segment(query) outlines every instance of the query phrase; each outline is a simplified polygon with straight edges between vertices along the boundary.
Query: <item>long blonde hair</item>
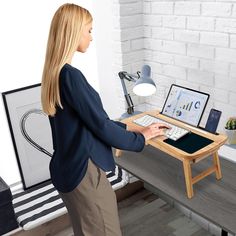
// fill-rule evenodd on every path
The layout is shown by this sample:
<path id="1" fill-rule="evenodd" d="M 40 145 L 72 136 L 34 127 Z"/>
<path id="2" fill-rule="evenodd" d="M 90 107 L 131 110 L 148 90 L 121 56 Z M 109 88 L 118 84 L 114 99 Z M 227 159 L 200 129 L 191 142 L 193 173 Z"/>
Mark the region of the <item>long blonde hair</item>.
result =
<path id="1" fill-rule="evenodd" d="M 42 78 L 41 91 L 41 98 L 42 106 L 43 110 L 47 115 L 54 116 L 56 112 L 56 107 L 59 106 L 62 108 L 60 97 L 59 84 L 59 76 L 61 68 L 67 63 L 71 62 L 74 52 L 77 51 L 80 42 L 81 36 L 82 31 L 84 26 L 92 21 L 92 17 L 89 11 L 77 5 L 68 3 L 59 7 L 55 13 L 52 20 L 49 33 L 45 60 Z"/>

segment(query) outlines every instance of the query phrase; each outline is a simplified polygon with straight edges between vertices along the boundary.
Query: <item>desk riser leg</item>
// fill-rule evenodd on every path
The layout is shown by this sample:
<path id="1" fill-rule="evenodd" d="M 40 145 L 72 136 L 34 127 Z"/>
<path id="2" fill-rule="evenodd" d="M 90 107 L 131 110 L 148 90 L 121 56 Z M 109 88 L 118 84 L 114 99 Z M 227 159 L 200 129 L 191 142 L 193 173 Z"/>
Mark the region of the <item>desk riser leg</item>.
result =
<path id="1" fill-rule="evenodd" d="M 120 157 L 122 154 L 122 150 L 118 149 L 115 150 L 115 155 L 116 157 Z"/>
<path id="2" fill-rule="evenodd" d="M 192 184 L 194 184 L 206 177 L 211 174 L 215 172 L 216 172 L 216 168 L 217 167 L 213 166 L 211 167 L 206 170 L 202 172 L 198 175 L 193 178 L 192 180 Z"/>
<path id="3" fill-rule="evenodd" d="M 185 177 L 186 186 L 187 194 L 188 198 L 192 198 L 193 196 L 193 188 L 192 177 L 192 173 L 190 163 L 191 162 L 187 160 L 183 160 L 184 175 Z"/>
<path id="4" fill-rule="evenodd" d="M 216 179 L 218 179 L 218 180 L 222 178 L 222 175 L 220 163 L 219 159 L 218 152 L 215 152 L 213 155 L 213 160 L 216 170 Z"/>

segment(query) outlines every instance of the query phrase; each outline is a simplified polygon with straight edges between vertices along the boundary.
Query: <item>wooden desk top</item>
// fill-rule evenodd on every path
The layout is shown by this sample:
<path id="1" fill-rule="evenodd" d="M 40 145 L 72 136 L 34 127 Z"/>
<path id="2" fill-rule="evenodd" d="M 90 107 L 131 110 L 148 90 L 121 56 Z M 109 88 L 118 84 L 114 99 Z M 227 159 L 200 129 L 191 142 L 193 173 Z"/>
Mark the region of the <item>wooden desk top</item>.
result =
<path id="1" fill-rule="evenodd" d="M 194 212 L 198 214 L 227 231 L 232 233 L 236 233 L 236 164 L 223 159 L 221 159 L 221 166 L 223 178 L 220 181 L 216 180 L 215 175 L 213 174 L 203 179 L 194 185 L 195 193 L 194 198 L 190 199 L 186 198 L 185 191 L 185 183 L 182 164 L 179 160 L 172 158 L 167 154 L 151 146 L 146 146 L 142 152 L 138 153 L 126 151 L 123 151 L 120 158 L 115 158 L 117 165 L 126 170 L 132 174 L 165 194 Z M 207 158 L 200 162 L 193 164 L 192 169 L 193 176 L 204 170 L 212 164 L 212 161 Z M 115 154 L 115 149 L 112 150 Z"/>
<path id="2" fill-rule="evenodd" d="M 168 117 L 161 114 L 160 114 L 158 110 L 153 110 L 136 115 L 123 120 L 121 121 L 126 124 L 130 127 L 138 127 L 138 125 L 132 122 L 133 120 L 146 114 L 149 114 L 156 117 L 164 120 L 180 127 L 190 130 L 190 131 L 202 136 L 210 139 L 214 141 L 214 142 L 199 150 L 191 154 L 183 151 L 168 144 L 162 141 L 167 138 L 163 136 L 161 136 L 148 141 L 147 144 L 149 144 L 182 161 L 182 160 L 186 158 L 190 160 L 194 160 L 203 158 L 215 152 L 226 142 L 227 138 L 226 136 L 222 134 L 216 135 L 213 134 L 186 124 Z"/>

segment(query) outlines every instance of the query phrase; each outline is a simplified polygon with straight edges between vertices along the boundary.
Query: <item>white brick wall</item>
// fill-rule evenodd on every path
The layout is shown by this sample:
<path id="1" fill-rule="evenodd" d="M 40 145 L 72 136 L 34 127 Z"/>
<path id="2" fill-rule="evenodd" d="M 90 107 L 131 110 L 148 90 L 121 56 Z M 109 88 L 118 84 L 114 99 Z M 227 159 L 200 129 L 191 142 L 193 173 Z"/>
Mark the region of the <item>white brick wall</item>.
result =
<path id="1" fill-rule="evenodd" d="M 209 86 L 209 87 L 213 86 L 214 82 L 214 74 L 209 72 L 200 71 L 200 70 L 189 69 L 188 72 L 188 80 L 193 83 L 197 81 L 198 83 Z"/>
<path id="2" fill-rule="evenodd" d="M 214 57 L 215 48 L 211 46 L 200 45 L 199 43 L 197 44 L 187 44 L 187 54 L 188 56 L 192 56 L 198 58 L 204 58 L 213 59 Z"/>
<path id="3" fill-rule="evenodd" d="M 175 65 L 182 67 L 190 68 L 194 69 L 198 69 L 199 67 L 199 59 L 198 59 L 194 57 L 185 56 L 175 55 Z"/>
<path id="4" fill-rule="evenodd" d="M 173 2 L 153 2 L 152 5 L 151 9 L 153 14 L 167 14 L 169 15 L 173 13 Z"/>
<path id="5" fill-rule="evenodd" d="M 235 79 L 236 81 L 236 64 L 231 64 L 230 69 L 230 77 Z"/>
<path id="6" fill-rule="evenodd" d="M 166 39 L 173 40 L 174 34 L 174 33 L 173 29 L 160 27 L 153 27 L 152 30 L 152 37 L 155 38 L 162 39 Z"/>
<path id="7" fill-rule="evenodd" d="M 153 61 L 165 64 L 174 64 L 174 57 L 171 53 L 167 53 L 156 51 L 152 53 L 153 57 Z"/>
<path id="8" fill-rule="evenodd" d="M 218 60 L 222 60 L 221 61 L 236 63 L 236 49 L 230 49 L 226 48 L 228 49 L 222 48 L 216 48 L 216 54 L 215 58 Z"/>
<path id="9" fill-rule="evenodd" d="M 236 33 L 236 19 L 226 18 L 216 18 L 216 27 L 215 25 L 216 31 L 220 32 L 231 33 Z"/>
<path id="10" fill-rule="evenodd" d="M 210 60 L 200 59 L 200 70 L 208 72 L 212 72 L 216 74 L 220 74 L 225 75 L 227 76 L 229 71 L 229 63 L 223 62 L 222 61 Z"/>
<path id="11" fill-rule="evenodd" d="M 176 2 L 175 4 L 174 13 L 177 15 L 188 15 L 186 16 L 193 15 L 200 15 L 200 5 L 201 7 L 200 3 L 188 2 Z"/>
<path id="12" fill-rule="evenodd" d="M 235 17 L 236 17 L 236 4 L 234 4 L 233 9 L 232 16 Z"/>
<path id="13" fill-rule="evenodd" d="M 186 17 L 184 16 L 163 16 L 163 25 L 164 27 L 177 28 L 185 28 L 186 24 Z"/>
<path id="14" fill-rule="evenodd" d="M 146 25 L 150 27 L 151 26 L 161 26 L 162 24 L 162 17 L 161 17 L 158 15 L 144 15 L 143 18 L 143 23 L 145 27 Z"/>
<path id="15" fill-rule="evenodd" d="M 116 43 L 113 50 L 116 56 L 116 64 L 123 68 L 134 72 L 145 63 L 151 65 L 153 77 L 158 86 L 158 90 L 156 95 L 140 101 L 146 103 L 146 109 L 150 109 L 161 107 L 171 84 L 175 83 L 210 93 L 211 98 L 204 116 L 204 122 L 209 113 L 210 108 L 214 107 L 222 111 L 222 117 L 220 122 L 219 131 L 223 129 L 225 121 L 229 116 L 236 115 L 236 0 L 192 0 L 190 1 L 178 0 L 113 0 L 114 20 L 114 32 L 113 37 Z M 122 94 L 120 96 L 122 100 Z"/>
<path id="16" fill-rule="evenodd" d="M 178 66 L 168 65 L 164 65 L 163 68 L 163 74 L 167 76 L 173 77 L 174 78 L 178 78 L 184 80 L 186 80 L 187 76 L 186 71 L 186 69 Z"/>
<path id="17" fill-rule="evenodd" d="M 118 22 L 115 17 L 115 21 L 114 24 L 113 24 L 115 28 L 121 28 L 121 29 L 137 27 L 139 26 L 143 26 L 143 19 L 141 15 L 133 15 L 131 16 L 127 16 L 121 17 L 119 22 Z"/>
<path id="18" fill-rule="evenodd" d="M 213 31 L 214 29 L 215 22 L 214 18 L 208 17 L 188 17 L 187 20 L 187 28 L 192 30 L 207 31 Z"/>
<path id="19" fill-rule="evenodd" d="M 114 4 L 113 11 L 114 14 L 118 16 L 129 16 L 133 15 L 140 14 L 143 12 L 143 8 L 142 1 L 138 1 L 140 2 L 133 2 L 126 4 Z"/>
<path id="20" fill-rule="evenodd" d="M 230 35 L 230 47 L 232 48 L 236 48 L 236 34 L 234 35 Z"/>
<path id="21" fill-rule="evenodd" d="M 163 40 L 162 49 L 160 49 L 166 52 L 168 52 L 176 54 L 180 54 L 185 55 L 186 53 L 186 45 L 183 43 L 182 42 L 170 41 L 165 40 L 164 42 Z"/>
<path id="22" fill-rule="evenodd" d="M 225 33 L 209 32 L 201 32 L 200 35 L 200 43 L 203 44 L 214 46 L 224 47 L 228 47 L 229 43 L 229 35 Z"/>
<path id="23" fill-rule="evenodd" d="M 174 32 L 174 39 L 177 41 L 181 41 L 191 43 L 197 43 L 199 42 L 199 38 L 200 36 L 199 32 L 189 30 L 183 29 L 185 30 L 177 30 L 177 28 Z"/>
<path id="24" fill-rule="evenodd" d="M 114 0 L 112 9 L 114 18 L 113 19 L 113 27 L 114 27 L 112 35 L 113 41 L 112 47 L 114 58 L 114 63 L 113 67 L 114 75 L 120 83 L 117 83 L 117 94 L 120 98 L 120 107 L 116 109 L 118 109 L 125 113 L 126 109 L 126 104 L 123 93 L 122 87 L 118 77 L 118 71 L 126 71 L 130 73 L 133 73 L 140 69 L 140 68 L 143 63 L 145 53 L 144 48 L 144 37 L 150 37 L 151 33 L 149 25 L 145 30 L 145 21 L 148 26 L 151 22 L 155 22 L 154 25 L 158 26 L 162 23 L 157 22 L 158 17 L 161 20 L 160 16 L 154 15 L 153 17 L 149 17 L 144 18 L 143 13 L 143 7 L 144 5 L 142 0 Z M 142 98 L 139 98 L 132 93 L 132 87 L 129 81 L 125 81 L 127 88 L 128 92 L 131 94 L 134 105 L 137 105 L 144 102 Z"/>
<path id="25" fill-rule="evenodd" d="M 231 11 L 232 5 L 231 3 L 221 3 L 209 2 L 207 3 L 202 3 L 202 15 L 207 16 L 220 16 L 229 17 L 231 15 Z"/>

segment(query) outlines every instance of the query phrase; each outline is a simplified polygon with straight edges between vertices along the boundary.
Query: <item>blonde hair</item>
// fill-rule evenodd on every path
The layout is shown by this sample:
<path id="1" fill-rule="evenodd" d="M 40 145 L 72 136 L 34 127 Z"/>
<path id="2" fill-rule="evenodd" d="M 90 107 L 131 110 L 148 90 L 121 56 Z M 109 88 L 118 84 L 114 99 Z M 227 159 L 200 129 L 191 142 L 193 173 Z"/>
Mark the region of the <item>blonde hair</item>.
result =
<path id="1" fill-rule="evenodd" d="M 61 68 L 67 63 L 70 63 L 74 53 L 78 48 L 80 42 L 82 30 L 85 25 L 92 22 L 92 17 L 89 11 L 77 5 L 67 3 L 58 8 L 53 17 L 50 28 L 47 45 L 46 54 L 42 78 L 41 91 L 41 98 L 42 106 L 43 110 L 47 115 L 54 116 L 56 112 L 56 107 L 59 106 L 63 109 L 60 98 L 59 83 L 59 76 Z"/>

